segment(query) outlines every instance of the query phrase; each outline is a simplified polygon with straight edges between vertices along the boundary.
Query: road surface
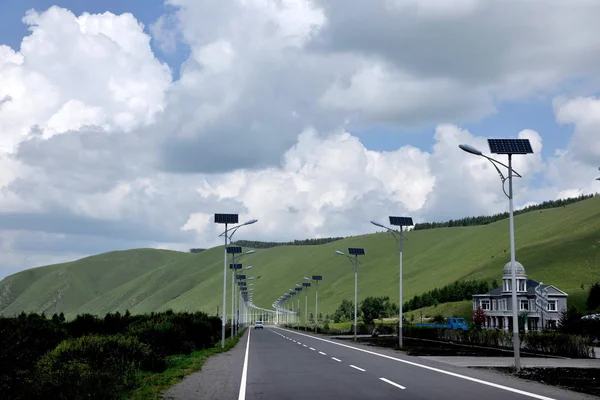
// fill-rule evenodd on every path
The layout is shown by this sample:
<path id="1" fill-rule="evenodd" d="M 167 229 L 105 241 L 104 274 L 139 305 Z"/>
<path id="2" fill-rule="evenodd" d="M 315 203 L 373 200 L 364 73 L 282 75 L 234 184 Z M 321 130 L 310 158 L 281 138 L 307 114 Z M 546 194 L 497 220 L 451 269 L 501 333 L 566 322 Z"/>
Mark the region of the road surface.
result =
<path id="1" fill-rule="evenodd" d="M 536 383 L 518 380 L 495 373 L 452 366 L 402 355 L 390 350 L 334 341 L 324 338 L 272 327 L 263 329 L 250 329 L 241 346 L 245 346 L 242 374 L 240 381 L 238 400 L 273 399 L 345 400 L 358 399 L 441 399 L 458 398 L 462 400 L 587 399 L 591 397 Z"/>

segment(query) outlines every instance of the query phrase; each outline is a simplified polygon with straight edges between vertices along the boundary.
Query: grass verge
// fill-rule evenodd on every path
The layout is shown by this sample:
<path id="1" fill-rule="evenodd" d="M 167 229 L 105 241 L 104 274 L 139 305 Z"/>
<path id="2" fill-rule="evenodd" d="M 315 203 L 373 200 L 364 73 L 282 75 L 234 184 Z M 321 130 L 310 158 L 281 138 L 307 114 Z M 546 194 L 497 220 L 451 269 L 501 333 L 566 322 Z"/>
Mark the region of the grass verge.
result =
<path id="1" fill-rule="evenodd" d="M 184 377 L 200 370 L 208 358 L 216 354 L 227 352 L 236 346 L 247 329 L 243 329 L 239 334 L 232 339 L 227 339 L 224 348 L 221 348 L 219 344 L 212 348 L 193 352 L 189 354 L 175 355 L 167 357 L 167 366 L 166 370 L 160 373 L 140 372 L 140 386 L 124 397 L 124 399 L 131 400 L 157 400 L 162 398 L 162 393 L 166 390 L 184 379 Z"/>

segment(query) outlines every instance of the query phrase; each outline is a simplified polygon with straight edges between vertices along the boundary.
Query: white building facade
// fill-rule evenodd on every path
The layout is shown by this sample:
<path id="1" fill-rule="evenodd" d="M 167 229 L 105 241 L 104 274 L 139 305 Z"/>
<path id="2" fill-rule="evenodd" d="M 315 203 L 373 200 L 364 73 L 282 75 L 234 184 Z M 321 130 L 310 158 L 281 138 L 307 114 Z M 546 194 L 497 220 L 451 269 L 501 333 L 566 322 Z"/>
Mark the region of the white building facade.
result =
<path id="1" fill-rule="evenodd" d="M 567 308 L 568 294 L 551 285 L 545 285 L 527 278 L 526 271 L 522 264 L 516 262 L 517 299 L 518 315 L 525 318 L 525 331 L 541 331 L 542 327 L 551 328 L 556 327 L 561 312 Z M 485 329 L 499 329 L 512 331 L 512 293 L 511 262 L 504 265 L 502 280 L 502 286 L 494 289 L 487 293 L 473 295 L 473 311 L 480 307 L 486 312 Z M 546 296 L 541 302 L 539 292 L 546 292 Z"/>

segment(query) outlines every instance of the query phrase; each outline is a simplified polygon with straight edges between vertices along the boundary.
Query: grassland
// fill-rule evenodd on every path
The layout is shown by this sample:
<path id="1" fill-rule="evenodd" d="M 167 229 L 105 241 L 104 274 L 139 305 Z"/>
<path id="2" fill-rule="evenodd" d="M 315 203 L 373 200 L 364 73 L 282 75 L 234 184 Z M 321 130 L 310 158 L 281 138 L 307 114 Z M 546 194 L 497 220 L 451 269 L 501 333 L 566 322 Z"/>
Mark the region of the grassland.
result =
<path id="1" fill-rule="evenodd" d="M 185 311 L 202 310 L 215 315 L 221 304 L 223 269 L 223 247 L 216 247 L 197 254 L 149 249 L 139 249 L 106 253 L 67 263 L 31 269 L 9 276 L 0 282 L 0 314 L 12 315 L 23 310 L 51 313 L 64 311 L 67 317 L 84 312 L 99 314 L 117 310 L 138 313 L 171 309 Z M 349 247 L 363 247 L 366 251 L 359 268 L 359 300 L 370 295 L 388 295 L 394 301 L 398 301 L 398 275 L 396 243 L 389 233 L 376 233 L 349 238 L 319 246 L 283 246 L 260 250 L 242 259 L 243 264 L 255 267 L 247 274 L 254 277 L 254 303 L 269 309 L 273 301 L 308 275 L 318 274 L 324 277 L 319 287 L 319 309 L 323 314 L 333 312 L 342 299 L 353 299 L 353 269 L 348 260 L 335 254 L 334 250 L 345 250 Z M 530 278 L 552 284 L 570 294 L 569 301 L 581 304 L 586 294 L 586 286 L 600 280 L 600 196 L 564 207 L 531 212 L 515 217 L 517 258 L 525 267 Z M 461 279 L 500 279 L 503 266 L 509 259 L 508 219 L 488 225 L 413 231 L 407 233 L 404 251 L 404 299 Z M 309 313 L 314 309 L 314 287 L 309 290 Z M 304 308 L 304 292 L 300 304 Z M 370 229 L 367 221 L 365 231 Z"/>

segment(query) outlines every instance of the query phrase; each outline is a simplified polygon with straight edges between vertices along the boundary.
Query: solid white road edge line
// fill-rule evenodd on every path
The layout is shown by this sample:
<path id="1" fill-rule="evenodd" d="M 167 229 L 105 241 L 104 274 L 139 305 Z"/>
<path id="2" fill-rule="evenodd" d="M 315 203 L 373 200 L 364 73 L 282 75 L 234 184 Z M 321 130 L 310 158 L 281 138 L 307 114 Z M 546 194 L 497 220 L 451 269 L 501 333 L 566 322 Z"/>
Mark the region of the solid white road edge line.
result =
<path id="1" fill-rule="evenodd" d="M 396 383 L 385 378 L 379 378 L 380 380 L 385 382 L 399 388 L 403 390 L 407 389 L 403 386 Z"/>
<path id="2" fill-rule="evenodd" d="M 365 372 L 366 370 L 356 366 L 352 365 L 350 365 L 350 367 L 356 369 L 360 371 Z"/>
<path id="3" fill-rule="evenodd" d="M 433 367 L 428 366 L 382 354 L 371 351 L 324 339 L 314 336 L 291 331 L 287 331 L 289 332 L 308 337 L 339 346 L 348 348 L 362 352 L 396 361 L 417 367 L 448 375 L 473 382 L 507 391 L 542 400 L 556 400 L 556 399 L 521 390 L 471 377 L 448 371 Z M 288 330 L 281 328 L 275 328 L 277 329 Z"/>
<path id="4" fill-rule="evenodd" d="M 245 357 L 243 367 L 241 382 L 239 396 L 238 395 L 238 400 L 245 400 L 246 392 L 247 379 L 248 361 L 249 350 L 250 340 L 250 335 L 251 331 L 249 329 L 248 334 L 247 346 L 246 348 Z"/>
<path id="5" fill-rule="evenodd" d="M 341 360 L 334 357 L 331 357 L 332 359 L 338 362 L 341 362 Z"/>

